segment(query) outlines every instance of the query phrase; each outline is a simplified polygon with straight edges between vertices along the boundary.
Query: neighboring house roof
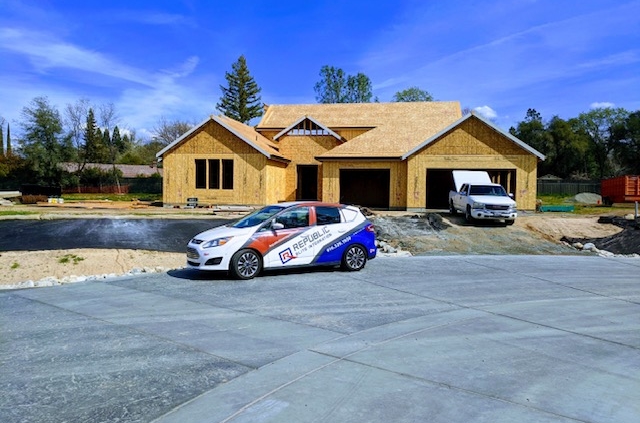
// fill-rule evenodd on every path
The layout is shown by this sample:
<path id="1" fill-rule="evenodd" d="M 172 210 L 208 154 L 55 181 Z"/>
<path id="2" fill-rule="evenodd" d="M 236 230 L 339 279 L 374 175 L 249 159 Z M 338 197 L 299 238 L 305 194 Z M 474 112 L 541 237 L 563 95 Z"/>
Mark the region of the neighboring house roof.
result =
<path id="1" fill-rule="evenodd" d="M 503 130 L 492 122 L 473 110 L 470 114 L 468 114 L 439 131 L 407 152 L 402 157 L 402 161 L 435 141 L 443 135 L 452 130 L 468 119 L 475 118 L 483 122 L 494 130 L 507 138 L 525 150 L 536 156 L 541 160 L 545 160 L 545 156 L 534 148 L 523 142 L 508 132 Z"/>
<path id="2" fill-rule="evenodd" d="M 334 131 L 343 128 L 370 128 L 370 130 L 350 140 L 319 156 L 318 159 L 337 158 L 399 158 L 418 144 L 461 117 L 461 110 L 458 102 L 399 102 L 395 103 L 360 103 L 289 105 L 269 105 L 256 130 L 260 130 L 286 128 L 299 121 L 301 116 L 312 116 L 315 122 Z"/>
<path id="3" fill-rule="evenodd" d="M 222 115 L 218 116 L 212 115 L 201 123 L 188 131 L 157 153 L 156 157 L 161 158 L 167 152 L 183 142 L 187 139 L 194 133 L 198 131 L 207 124 L 212 121 L 216 122 L 232 133 L 237 137 L 270 159 L 280 161 L 289 162 L 289 160 L 279 153 L 277 145 L 256 131 L 254 128 Z"/>
<path id="4" fill-rule="evenodd" d="M 137 165 L 115 164 L 115 167 L 120 170 L 124 178 L 133 178 L 141 176 L 144 177 L 148 177 L 157 174 L 163 175 L 162 169 L 154 165 Z M 63 162 L 58 164 L 58 167 L 66 171 L 72 173 L 77 172 L 82 165 L 75 162 Z M 86 168 L 95 168 L 107 172 L 113 169 L 114 165 L 110 164 L 94 163 L 87 163 L 83 166 Z"/>

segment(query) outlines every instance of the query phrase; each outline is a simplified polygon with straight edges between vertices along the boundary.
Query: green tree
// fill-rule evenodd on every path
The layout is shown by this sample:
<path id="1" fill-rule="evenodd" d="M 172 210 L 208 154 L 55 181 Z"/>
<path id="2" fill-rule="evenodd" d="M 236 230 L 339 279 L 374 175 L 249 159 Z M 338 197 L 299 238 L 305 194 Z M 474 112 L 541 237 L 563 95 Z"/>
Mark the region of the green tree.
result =
<path id="1" fill-rule="evenodd" d="M 3 128 L 5 121 L 5 119 L 4 118 L 0 116 L 0 157 L 4 157 L 5 153 L 4 152 L 4 141 Z"/>
<path id="2" fill-rule="evenodd" d="M 616 155 L 624 173 L 640 175 L 640 111 L 635 112 L 630 113 L 623 123 L 616 125 L 613 130 L 613 135 L 617 142 L 617 148 Z"/>
<path id="3" fill-rule="evenodd" d="M 351 75 L 346 75 L 342 69 L 326 65 L 321 68 L 320 72 L 321 80 L 316 83 L 314 87 L 318 103 L 328 104 L 335 103 L 359 103 L 370 102 L 373 96 L 372 91 L 372 84 L 369 78 L 363 73 L 359 73 L 355 76 Z"/>
<path id="4" fill-rule="evenodd" d="M 8 123 L 7 122 L 7 127 L 6 146 L 6 154 L 7 156 L 11 156 L 12 154 L 12 147 L 11 142 L 10 127 Z"/>
<path id="5" fill-rule="evenodd" d="M 396 92 L 393 97 L 393 102 L 426 102 L 434 100 L 433 96 L 427 91 L 426 91 L 414 86 L 401 91 Z"/>
<path id="6" fill-rule="evenodd" d="M 528 109 L 524 120 L 518 123 L 516 127 L 510 128 L 509 132 L 519 139 L 545 155 L 549 154 L 550 149 L 549 144 L 550 140 L 541 114 L 534 109 Z"/>
<path id="7" fill-rule="evenodd" d="M 589 175 L 591 168 L 591 162 L 589 158 L 589 147 L 588 140 L 580 132 L 576 130 L 578 123 L 575 118 L 568 121 L 564 120 L 555 115 L 549 122 L 546 127 L 548 141 L 547 145 L 548 147 L 546 160 L 549 172 L 547 172 L 563 178 L 575 178 L 580 175 Z"/>
<path id="8" fill-rule="evenodd" d="M 622 108 L 597 108 L 585 113 L 581 113 L 578 117 L 579 129 L 585 133 L 589 140 L 591 145 L 590 149 L 593 155 L 597 169 L 597 176 L 601 179 L 607 176 L 612 176 L 616 163 L 612 162 L 613 157 L 613 153 L 616 149 L 619 140 L 614 135 L 614 129 L 623 124 L 629 115 L 629 112 Z"/>
<path id="9" fill-rule="evenodd" d="M 372 84 L 369 78 L 364 73 L 359 73 L 354 76 L 347 76 L 346 93 L 346 103 L 366 103 L 371 102 L 372 96 Z"/>
<path id="10" fill-rule="evenodd" d="M 222 96 L 216 105 L 216 109 L 220 111 L 225 115 L 240 122 L 247 123 L 252 119 L 261 116 L 263 112 L 263 107 L 259 93 L 261 90 L 254 79 L 249 72 L 244 55 L 241 55 L 237 61 L 232 66 L 232 71 L 224 73 L 228 86 L 226 87 L 221 85 Z"/>
<path id="11" fill-rule="evenodd" d="M 108 149 L 101 130 L 97 125 L 93 109 L 89 108 L 86 118 L 86 123 L 84 128 L 83 141 L 84 141 L 81 171 L 85 168 L 86 163 L 108 163 L 109 161 Z"/>
<path id="12" fill-rule="evenodd" d="M 63 171 L 58 167 L 58 163 L 66 161 L 73 155 L 73 149 L 70 137 L 63 137 L 63 127 L 59 112 L 54 107 L 50 105 L 46 97 L 38 97 L 33 99 L 29 106 L 23 108 L 21 125 L 24 132 L 21 142 L 22 146 L 22 151 L 32 178 L 31 182 L 50 185 L 58 185 L 62 183 Z"/>

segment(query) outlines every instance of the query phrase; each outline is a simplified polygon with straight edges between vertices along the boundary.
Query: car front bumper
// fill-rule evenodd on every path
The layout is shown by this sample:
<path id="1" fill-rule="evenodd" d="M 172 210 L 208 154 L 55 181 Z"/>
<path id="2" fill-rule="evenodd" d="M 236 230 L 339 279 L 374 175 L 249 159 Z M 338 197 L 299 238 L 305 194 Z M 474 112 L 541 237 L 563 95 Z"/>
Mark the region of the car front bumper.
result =
<path id="1" fill-rule="evenodd" d="M 188 245 L 186 254 L 187 258 L 187 268 L 190 268 L 199 270 L 222 271 L 227 271 L 229 268 L 229 257 L 219 250 L 213 249 L 210 251 L 198 248 L 192 245 Z"/>

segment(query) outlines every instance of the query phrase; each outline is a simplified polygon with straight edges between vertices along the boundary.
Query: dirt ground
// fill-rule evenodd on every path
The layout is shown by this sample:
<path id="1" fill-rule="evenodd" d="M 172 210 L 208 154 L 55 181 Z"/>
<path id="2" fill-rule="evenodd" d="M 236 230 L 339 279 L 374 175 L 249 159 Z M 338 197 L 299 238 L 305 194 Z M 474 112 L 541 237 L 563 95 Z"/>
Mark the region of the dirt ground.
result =
<path id="1" fill-rule="evenodd" d="M 585 216 L 560 213 L 522 213 L 512 227 L 498 224 L 466 224 L 463 218 L 443 213 L 428 213 L 412 214 L 404 212 L 381 212 L 369 217 L 376 227 L 379 239 L 391 246 L 415 255 L 502 254 L 588 254 L 572 247 L 567 241 L 617 238 L 624 232 L 622 228 L 610 223 L 599 223 L 600 216 Z M 81 275 L 96 275 L 100 278 L 131 273 L 160 272 L 183 267 L 185 259 L 184 254 L 138 250 L 94 249 L 65 250 L 21 252 L 11 251 L 0 252 L 0 288 L 44 285 L 37 281 L 54 281 L 53 284 L 82 280 Z M 164 218 L 177 217 L 170 211 L 160 211 L 146 216 L 150 218 Z M 131 211 L 94 211 L 103 217 L 115 213 L 121 215 L 131 215 Z M 632 233 L 634 242 L 631 249 L 640 244 L 640 230 Z M 86 217 L 87 210 L 77 212 L 76 217 Z M 196 214 L 212 214 L 212 211 L 196 211 Z M 56 218 L 53 214 L 36 218 Z M 638 250 L 624 253 L 640 253 L 640 245 Z M 69 217 L 68 210 L 64 216 Z"/>

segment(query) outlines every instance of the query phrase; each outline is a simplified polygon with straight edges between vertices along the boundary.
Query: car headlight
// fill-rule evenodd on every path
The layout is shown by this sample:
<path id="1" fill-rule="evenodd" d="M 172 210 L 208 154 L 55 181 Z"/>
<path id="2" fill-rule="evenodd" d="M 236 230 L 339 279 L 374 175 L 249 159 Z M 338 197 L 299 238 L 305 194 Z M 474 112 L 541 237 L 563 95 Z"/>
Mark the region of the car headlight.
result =
<path id="1" fill-rule="evenodd" d="M 473 202 L 472 207 L 474 209 L 481 209 L 485 208 L 485 203 Z"/>
<path id="2" fill-rule="evenodd" d="M 207 242 L 203 244 L 202 248 L 209 248 L 222 246 L 229 242 L 233 237 L 225 237 L 223 238 L 218 238 Z"/>

